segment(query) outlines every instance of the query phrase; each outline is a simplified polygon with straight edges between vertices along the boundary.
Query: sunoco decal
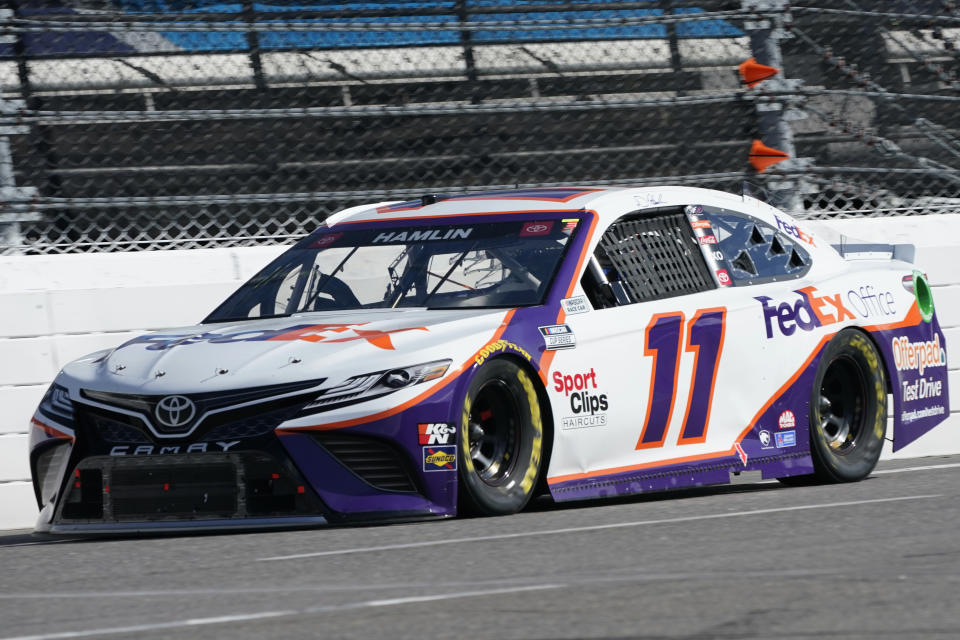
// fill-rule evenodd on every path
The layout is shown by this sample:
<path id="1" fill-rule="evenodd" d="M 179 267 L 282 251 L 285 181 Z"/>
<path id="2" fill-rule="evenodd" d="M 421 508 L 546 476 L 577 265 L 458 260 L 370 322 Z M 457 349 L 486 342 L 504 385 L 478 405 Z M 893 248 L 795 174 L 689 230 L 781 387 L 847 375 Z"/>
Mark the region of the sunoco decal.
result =
<path id="1" fill-rule="evenodd" d="M 423 470 L 426 472 L 456 470 L 457 466 L 457 452 L 455 446 L 423 447 Z"/>

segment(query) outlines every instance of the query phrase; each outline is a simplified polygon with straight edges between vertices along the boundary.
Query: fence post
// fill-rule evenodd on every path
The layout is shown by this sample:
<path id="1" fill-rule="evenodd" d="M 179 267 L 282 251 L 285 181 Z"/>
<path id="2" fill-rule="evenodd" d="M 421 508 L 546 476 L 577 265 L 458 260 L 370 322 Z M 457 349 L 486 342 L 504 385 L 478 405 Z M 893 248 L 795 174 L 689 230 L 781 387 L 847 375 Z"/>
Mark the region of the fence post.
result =
<path id="1" fill-rule="evenodd" d="M 13 124 L 6 121 L 0 123 L 0 255 L 22 252 L 23 240 L 20 223 L 40 219 L 36 212 L 25 211 L 21 205 L 33 200 L 37 194 L 36 188 L 17 188 L 9 136 L 28 133 L 28 126 Z M 23 100 L 5 100 L 0 94 L 0 118 L 7 120 L 25 107 Z M 0 24 L 12 25 L 14 14 L 12 9 L 0 9 Z M 0 44 L 16 44 L 17 36 L 0 36 Z"/>
<path id="2" fill-rule="evenodd" d="M 742 0 L 741 8 L 745 13 L 762 14 L 761 20 L 745 20 L 744 29 L 749 34 L 751 53 L 756 62 L 781 70 L 774 77 L 761 83 L 751 92 L 756 95 L 775 94 L 772 100 L 755 101 L 759 137 L 764 144 L 786 153 L 790 159 L 777 164 L 773 174 L 765 179 L 768 196 L 772 204 L 794 214 L 803 212 L 802 193 L 809 191 L 807 182 L 799 173 L 811 165 L 811 159 L 797 157 L 793 133 L 789 121 L 806 117 L 804 112 L 790 107 L 801 99 L 798 93 L 803 83 L 798 79 L 788 79 L 784 77 L 781 41 L 793 37 L 789 30 L 791 20 L 789 0 Z M 793 173 L 793 178 L 784 178 L 781 173 Z"/>
<path id="3" fill-rule="evenodd" d="M 267 86 L 263 71 L 261 53 L 259 33 L 255 29 L 251 28 L 245 34 L 248 47 L 248 55 L 250 62 L 256 88 L 260 90 L 265 90 Z M 251 25 L 255 24 L 257 20 L 256 12 L 256 8 L 252 0 L 244 0 L 242 7 L 242 13 L 247 23 Z"/>

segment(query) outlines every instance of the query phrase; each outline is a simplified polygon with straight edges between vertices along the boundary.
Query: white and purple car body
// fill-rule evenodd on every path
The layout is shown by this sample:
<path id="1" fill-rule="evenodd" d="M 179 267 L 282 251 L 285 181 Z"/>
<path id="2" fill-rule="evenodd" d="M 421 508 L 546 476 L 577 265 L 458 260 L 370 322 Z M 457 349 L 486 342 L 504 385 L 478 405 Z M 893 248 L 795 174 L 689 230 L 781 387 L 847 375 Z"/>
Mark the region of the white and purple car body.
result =
<path id="1" fill-rule="evenodd" d="M 926 281 L 912 265 L 912 246 L 848 246 L 842 254 L 783 212 L 752 198 L 693 188 L 573 188 L 490 192 L 357 207 L 335 215 L 256 275 L 197 326 L 152 333 L 68 364 L 58 376 L 32 419 L 30 459 L 40 514 L 37 530 L 68 533 L 305 525 L 452 516 L 460 509 L 487 514 L 514 513 L 539 491 L 563 501 L 729 482 L 732 474 L 759 470 L 764 477 L 829 482 L 859 480 L 874 468 L 892 414 L 894 450 L 906 445 L 948 417 L 946 347 Z"/>

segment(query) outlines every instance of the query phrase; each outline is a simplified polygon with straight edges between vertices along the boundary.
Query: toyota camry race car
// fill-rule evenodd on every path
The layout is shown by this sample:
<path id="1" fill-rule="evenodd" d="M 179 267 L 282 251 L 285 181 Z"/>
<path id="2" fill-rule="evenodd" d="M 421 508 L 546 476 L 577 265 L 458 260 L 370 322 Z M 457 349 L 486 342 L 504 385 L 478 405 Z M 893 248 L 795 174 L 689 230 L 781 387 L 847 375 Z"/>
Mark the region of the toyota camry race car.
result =
<path id="1" fill-rule="evenodd" d="M 753 198 L 694 188 L 639 188 L 557 188 L 491 192 L 356 207 L 334 215 L 244 284 L 197 326 L 152 333 L 68 364 L 53 382 L 32 419 L 30 462 L 40 514 L 37 530 L 55 532 L 282 526 L 517 512 L 540 490 L 564 501 L 728 482 L 733 474 L 753 470 L 768 478 L 854 481 L 866 477 L 877 463 L 891 411 L 894 450 L 909 444 L 948 416 L 946 346 L 925 277 L 911 265 L 912 246 L 831 246 L 788 215 Z"/>

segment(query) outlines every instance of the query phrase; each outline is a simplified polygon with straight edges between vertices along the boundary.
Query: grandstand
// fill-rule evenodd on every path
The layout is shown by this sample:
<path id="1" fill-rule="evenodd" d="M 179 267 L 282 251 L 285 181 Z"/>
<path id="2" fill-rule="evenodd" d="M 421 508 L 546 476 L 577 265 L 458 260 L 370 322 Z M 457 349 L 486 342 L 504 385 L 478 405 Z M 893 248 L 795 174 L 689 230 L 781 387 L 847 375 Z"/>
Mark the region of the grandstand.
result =
<path id="1" fill-rule="evenodd" d="M 338 208 L 388 197 L 509 185 L 675 182 L 737 190 L 744 178 L 763 182 L 767 176 L 751 176 L 746 160 L 750 142 L 761 135 L 757 94 L 741 85 L 736 65 L 752 55 L 750 29 L 784 4 L 770 1 L 650 0 L 640 2 L 507 0 L 340 2 L 217 2 L 141 0 L 19 1 L 1 17 L 0 82 L 7 126 L 21 128 L 9 139 L 15 185 L 29 197 L 6 198 L 4 220 L 20 220 L 17 251 L 48 253 L 286 242 Z M 790 9 L 783 49 L 784 76 L 804 81 L 786 103 L 798 157 L 811 158 L 800 175 L 780 172 L 803 192 L 806 215 L 846 215 L 867 210 L 925 212 L 952 206 L 959 193 L 957 118 L 948 108 L 957 91 L 951 73 L 960 18 L 942 2 L 817 2 Z"/>

